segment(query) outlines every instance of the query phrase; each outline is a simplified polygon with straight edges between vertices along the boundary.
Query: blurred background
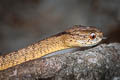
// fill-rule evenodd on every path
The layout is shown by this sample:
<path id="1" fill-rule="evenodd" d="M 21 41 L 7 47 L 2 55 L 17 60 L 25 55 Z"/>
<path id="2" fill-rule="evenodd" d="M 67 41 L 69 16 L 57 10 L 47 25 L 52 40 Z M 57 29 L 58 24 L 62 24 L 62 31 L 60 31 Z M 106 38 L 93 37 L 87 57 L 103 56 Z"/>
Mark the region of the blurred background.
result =
<path id="1" fill-rule="evenodd" d="M 86 26 L 95 26 L 102 30 L 107 38 L 105 42 L 107 43 L 114 42 L 120 42 L 120 0 L 0 0 L 0 53 L 6 53 L 23 48 L 31 44 L 44 38 L 62 31 L 74 25 L 78 25 L 80 24 Z"/>

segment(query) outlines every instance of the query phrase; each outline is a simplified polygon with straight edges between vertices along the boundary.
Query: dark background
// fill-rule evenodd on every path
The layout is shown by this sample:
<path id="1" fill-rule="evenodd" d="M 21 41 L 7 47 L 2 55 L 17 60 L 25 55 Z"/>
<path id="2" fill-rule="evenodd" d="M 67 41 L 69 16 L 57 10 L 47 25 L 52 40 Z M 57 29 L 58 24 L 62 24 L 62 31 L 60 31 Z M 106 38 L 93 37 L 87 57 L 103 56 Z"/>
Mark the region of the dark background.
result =
<path id="1" fill-rule="evenodd" d="M 107 38 L 105 42 L 105 43 L 116 42 L 120 42 L 120 16 L 120 0 L 0 0 L 0 53 L 7 53 L 18 49 L 23 48 L 31 44 L 44 38 L 62 31 L 69 27 L 73 26 L 74 25 L 79 25 L 79 24 L 87 26 L 95 26 L 101 29 L 104 33 L 104 34 Z"/>

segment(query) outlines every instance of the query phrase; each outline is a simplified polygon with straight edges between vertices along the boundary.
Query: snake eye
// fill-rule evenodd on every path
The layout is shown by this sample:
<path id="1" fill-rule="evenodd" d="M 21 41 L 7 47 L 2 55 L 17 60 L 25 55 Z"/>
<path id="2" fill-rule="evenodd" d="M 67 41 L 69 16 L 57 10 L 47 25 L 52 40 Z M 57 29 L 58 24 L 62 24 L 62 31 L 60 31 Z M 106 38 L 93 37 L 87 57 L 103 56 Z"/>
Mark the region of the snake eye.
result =
<path id="1" fill-rule="evenodd" d="M 96 38 L 96 34 L 95 33 L 91 33 L 90 35 L 90 39 L 92 39 Z"/>

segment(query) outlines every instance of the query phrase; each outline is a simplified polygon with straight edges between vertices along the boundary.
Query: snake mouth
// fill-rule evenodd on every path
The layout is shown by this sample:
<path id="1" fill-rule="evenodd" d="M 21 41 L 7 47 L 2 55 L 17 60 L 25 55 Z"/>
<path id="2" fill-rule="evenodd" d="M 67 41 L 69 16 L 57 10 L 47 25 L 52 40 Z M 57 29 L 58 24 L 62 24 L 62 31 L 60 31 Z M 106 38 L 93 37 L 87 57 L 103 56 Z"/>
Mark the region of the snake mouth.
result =
<path id="1" fill-rule="evenodd" d="M 93 44 L 87 44 L 86 47 L 88 46 L 89 47 L 97 45 L 99 43 L 95 43 Z"/>

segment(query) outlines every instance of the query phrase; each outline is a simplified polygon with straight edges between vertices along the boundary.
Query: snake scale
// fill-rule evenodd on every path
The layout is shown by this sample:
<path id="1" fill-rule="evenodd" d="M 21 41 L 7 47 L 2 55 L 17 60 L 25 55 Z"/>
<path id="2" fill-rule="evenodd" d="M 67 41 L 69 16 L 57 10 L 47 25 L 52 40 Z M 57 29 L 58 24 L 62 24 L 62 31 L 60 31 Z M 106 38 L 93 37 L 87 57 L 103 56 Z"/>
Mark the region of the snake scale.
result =
<path id="1" fill-rule="evenodd" d="M 0 56 L 0 71 L 3 70 L 7 69 L 16 65 L 21 64 L 28 61 L 36 59 L 53 52 L 64 49 L 76 47 L 85 47 L 92 46 L 97 44 L 102 40 L 103 34 L 101 31 L 94 27 L 90 26 L 88 27 L 80 25 L 76 25 L 66 30 L 65 31 L 55 35 L 42 40 L 38 42 L 28 46 L 28 47 L 21 49 L 17 51 L 12 52 L 7 54 L 4 54 Z"/>

